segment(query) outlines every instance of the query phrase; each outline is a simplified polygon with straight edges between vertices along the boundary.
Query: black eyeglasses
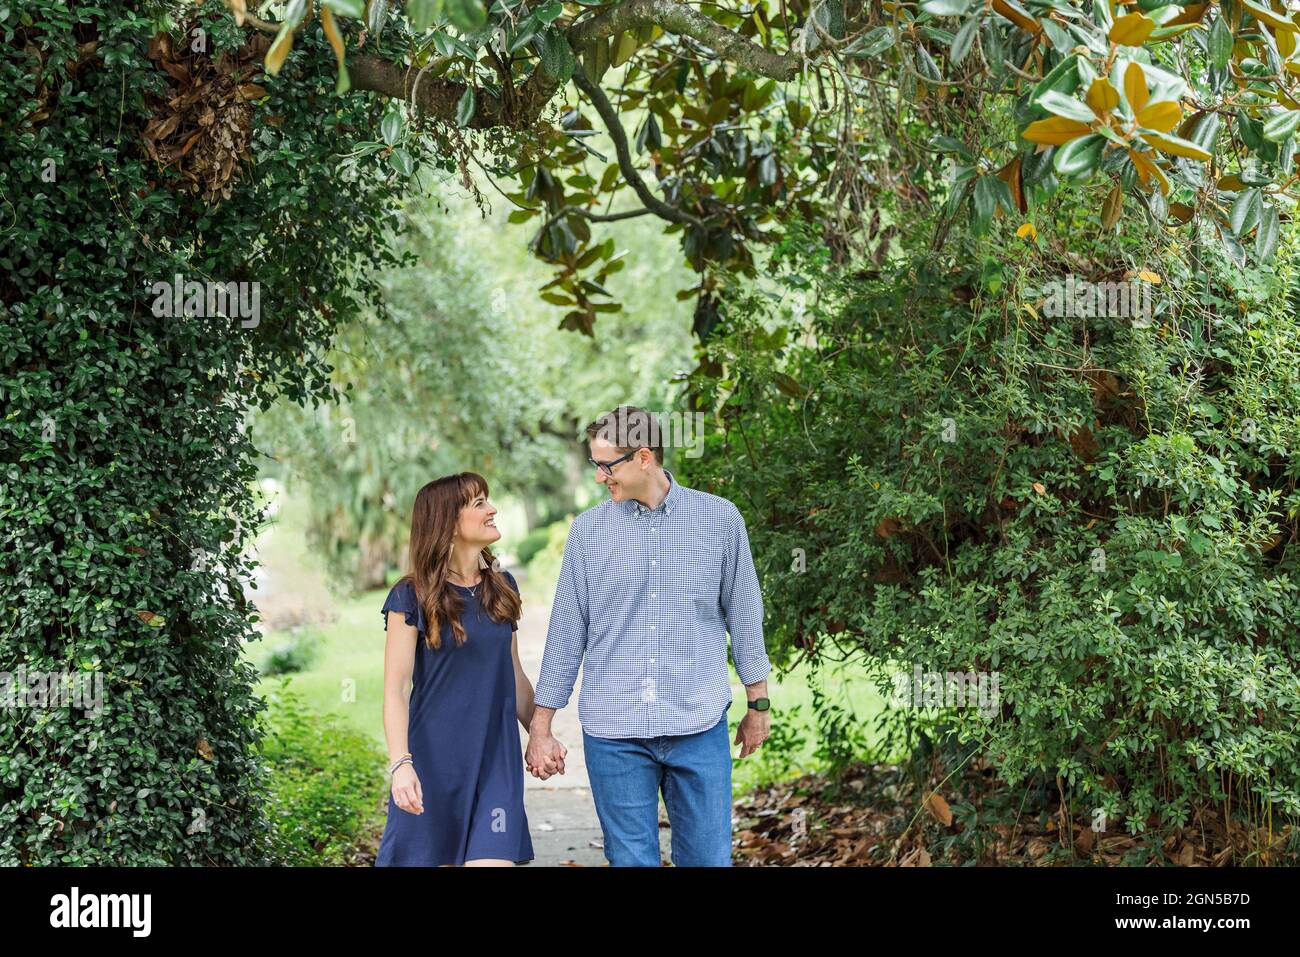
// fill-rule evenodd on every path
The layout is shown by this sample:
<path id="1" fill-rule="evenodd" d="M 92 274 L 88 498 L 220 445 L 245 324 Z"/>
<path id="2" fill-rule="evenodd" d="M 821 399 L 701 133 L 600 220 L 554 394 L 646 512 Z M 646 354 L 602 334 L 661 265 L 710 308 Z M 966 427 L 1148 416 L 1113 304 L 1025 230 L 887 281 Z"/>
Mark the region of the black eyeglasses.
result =
<path id="1" fill-rule="evenodd" d="M 614 460 L 606 462 L 599 462 L 588 456 L 588 462 L 594 467 L 603 470 L 605 474 L 612 477 L 613 473 L 613 467 L 634 457 L 639 449 L 628 453 Z"/>

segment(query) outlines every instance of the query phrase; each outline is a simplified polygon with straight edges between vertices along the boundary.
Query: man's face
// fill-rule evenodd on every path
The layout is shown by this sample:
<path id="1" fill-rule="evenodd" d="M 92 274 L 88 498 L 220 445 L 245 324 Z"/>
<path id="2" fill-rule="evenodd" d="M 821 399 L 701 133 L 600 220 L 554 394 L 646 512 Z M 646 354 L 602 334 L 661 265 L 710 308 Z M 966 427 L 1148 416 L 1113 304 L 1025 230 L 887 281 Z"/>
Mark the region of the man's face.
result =
<path id="1" fill-rule="evenodd" d="M 595 468 L 595 480 L 607 488 L 612 501 L 626 501 L 639 487 L 643 472 L 638 461 L 642 455 L 639 450 L 637 456 L 613 466 L 613 475 L 608 475 L 603 468 Z M 598 462 L 610 462 L 621 457 L 624 453 L 603 439 L 598 437 L 589 441 L 590 458 Z"/>

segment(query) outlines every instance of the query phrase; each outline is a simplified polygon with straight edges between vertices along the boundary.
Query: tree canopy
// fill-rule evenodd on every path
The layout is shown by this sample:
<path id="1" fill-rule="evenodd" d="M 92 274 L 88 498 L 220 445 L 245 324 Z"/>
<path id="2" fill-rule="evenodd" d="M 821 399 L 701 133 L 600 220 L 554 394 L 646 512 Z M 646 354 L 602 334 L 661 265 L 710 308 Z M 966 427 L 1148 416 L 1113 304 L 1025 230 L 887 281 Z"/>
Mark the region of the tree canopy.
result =
<path id="1" fill-rule="evenodd" d="M 905 193 L 985 229 L 994 216 L 1012 215 L 1033 230 L 1034 209 L 1062 188 L 1103 184 L 1096 210 L 1106 228 L 1137 212 L 1159 223 L 1207 222 L 1233 259 L 1270 258 L 1294 201 L 1298 13 L 1252 0 L 1206 3 L 929 0 L 913 3 L 801 0 L 689 5 L 671 0 L 627 0 L 605 3 L 456 0 L 300 0 L 268 5 L 276 19 L 256 17 L 241 0 L 227 0 L 238 22 L 268 33 L 265 66 L 274 75 L 311 30 L 327 38 L 336 61 L 338 91 L 374 91 L 411 107 L 385 125 L 383 140 L 360 147 L 381 150 L 404 172 L 421 156 L 481 164 L 503 179 L 515 220 L 537 226 L 530 245 L 556 269 L 543 298 L 565 308 L 562 326 L 591 334 L 598 315 L 619 310 L 602 284 L 618 263 L 593 226 L 615 217 L 654 216 L 680 237 L 685 258 L 699 274 L 696 332 L 705 337 L 717 317 L 712 293 L 727 275 L 753 275 L 756 247 L 775 238 L 774 222 L 792 215 L 822 225 L 823 239 L 838 255 L 888 242 L 891 232 L 879 217 L 881 193 Z M 590 146 L 590 138 L 603 128 L 614 143 L 612 163 Z M 867 112 L 881 135 L 865 135 L 855 115 Z M 635 196 L 635 205 L 610 212 L 622 192 Z"/>

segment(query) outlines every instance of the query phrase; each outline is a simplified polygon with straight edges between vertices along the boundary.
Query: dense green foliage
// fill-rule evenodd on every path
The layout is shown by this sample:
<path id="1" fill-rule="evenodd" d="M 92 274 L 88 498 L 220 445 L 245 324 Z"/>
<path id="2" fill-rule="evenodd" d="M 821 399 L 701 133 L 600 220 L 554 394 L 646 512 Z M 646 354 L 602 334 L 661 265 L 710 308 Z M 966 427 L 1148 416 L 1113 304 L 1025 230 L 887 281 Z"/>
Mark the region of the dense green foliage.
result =
<path id="1" fill-rule="evenodd" d="M 1041 244 L 1000 233 L 981 243 L 956 235 L 942 256 L 916 249 L 881 269 L 833 270 L 815 241 L 790 240 L 781 257 L 787 305 L 740 293 L 724 309 L 727 332 L 710 350 L 720 375 L 695 381 L 701 400 L 717 408 L 726 431 L 691 468 L 691 479 L 735 500 L 745 513 L 764 588 L 773 655 L 860 656 L 879 663 L 885 688 L 896 670 L 1000 674 L 999 709 L 942 709 L 974 753 L 986 754 L 1013 785 L 1046 774 L 1074 814 L 1089 822 L 1097 812 L 1133 831 L 1187 825 L 1206 803 L 1227 802 L 1253 820 L 1300 817 L 1300 581 L 1296 576 L 1300 411 L 1300 327 L 1296 321 L 1296 249 L 1287 242 L 1274 269 L 1241 271 L 1205 246 L 1198 261 L 1160 229 L 1114 238 L 1085 227 L 1079 207 L 1061 203 L 1040 219 Z M 1082 269 L 1081 280 L 1126 279 L 1138 270 L 1152 270 L 1153 314 L 1049 315 L 1047 284 Z M 806 326 L 790 318 L 790 295 L 808 298 Z"/>
<path id="2" fill-rule="evenodd" d="M 296 836 L 275 837 L 245 642 L 255 635 L 245 549 L 264 513 L 249 488 L 266 454 L 312 495 L 316 541 L 358 583 L 380 581 L 397 556 L 411 494 L 433 475 L 472 466 L 525 500 L 537 524 L 564 516 L 582 471 L 570 440 L 593 415 L 623 401 L 666 407 L 686 326 L 667 293 L 696 298 L 693 331 L 708 345 L 687 397 L 725 426 L 704 459 L 678 461 L 685 481 L 725 494 L 743 508 L 764 582 L 773 655 L 860 656 L 881 666 L 1001 675 L 999 707 L 948 714 L 969 754 L 985 753 L 1009 783 L 1050 784 L 1076 816 L 1102 815 L 1134 831 L 1185 825 L 1219 801 L 1253 823 L 1300 815 L 1295 479 L 1300 405 L 1293 235 L 1295 16 L 1249 1 L 1120 12 L 1107 3 L 928 0 L 922 5 L 796 2 L 688 16 L 668 0 L 623 5 L 382 3 L 270 4 L 289 25 L 278 41 L 210 3 L 35 2 L 0 6 L 0 154 L 6 158 L 0 255 L 0 671 L 102 676 L 107 710 L 18 706 L 0 719 L 0 863 L 232 864 L 336 854 L 321 829 L 352 827 L 357 804 L 330 803 L 315 773 L 287 784 L 309 805 Z M 498 177 L 549 270 L 544 279 L 481 276 L 484 242 L 421 210 L 400 217 L 401 191 L 441 169 L 477 193 L 476 169 Z M 642 213 L 666 220 L 697 280 L 656 261 L 627 292 L 619 336 L 558 348 L 538 323 L 591 333 L 596 316 L 619 311 L 623 246 L 616 217 Z M 1046 284 L 1069 276 L 1154 289 L 1152 317 L 1053 310 Z M 852 731 L 830 705 L 815 702 L 830 764 L 847 761 Z M 281 407 L 245 432 L 249 412 L 332 399 L 346 382 L 357 388 L 328 418 Z M 254 313 L 212 308 L 214 283 L 256 290 Z M 566 521 L 529 543 L 539 570 L 555 565 Z M 407 65 L 425 70 L 421 111 L 403 108 Z M 353 86 L 339 67 L 336 13 L 345 19 Z M 363 53 L 354 48 L 363 14 L 378 10 Z M 527 309 L 538 289 L 562 317 Z M 404 258 L 390 234 L 417 226 Z M 360 794 L 361 751 L 345 762 Z M 646 209 L 617 205 L 631 189 Z"/>
<path id="3" fill-rule="evenodd" d="M 269 863 L 293 866 L 327 866 L 349 863 L 349 855 L 379 828 L 387 789 L 383 771 L 384 753 L 371 738 L 333 714 L 322 715 L 307 709 L 285 680 L 268 695 L 267 729 L 262 748 L 271 775 L 269 815 L 273 825 Z"/>
<path id="4" fill-rule="evenodd" d="M 321 348 L 335 327 L 375 300 L 376 287 L 358 264 L 391 262 L 386 225 L 400 184 L 374 157 L 343 165 L 338 158 L 378 120 L 367 96 L 321 109 L 333 86 L 311 66 L 329 47 L 313 44 L 287 71 L 306 70 L 298 81 L 253 104 L 236 90 L 260 73 L 260 50 L 236 50 L 245 37 L 215 5 L 203 15 L 204 39 L 177 28 L 173 47 L 150 43 L 162 21 L 125 3 L 41 2 L 0 6 L 0 152 L 6 164 L 0 266 L 0 671 L 98 673 L 107 705 L 97 718 L 74 708 L 21 707 L 0 712 L 0 862 L 7 864 L 243 864 L 258 861 L 266 844 L 265 775 L 258 757 L 252 670 L 240 661 L 240 644 L 255 635 L 243 550 L 261 516 L 248 485 L 256 471 L 255 452 L 242 427 L 247 410 L 283 395 L 299 400 L 330 394 Z M 199 314 L 157 315 L 155 285 L 178 274 L 186 280 L 260 283 L 260 321 Z M 198 135 L 189 152 L 171 138 Z"/>

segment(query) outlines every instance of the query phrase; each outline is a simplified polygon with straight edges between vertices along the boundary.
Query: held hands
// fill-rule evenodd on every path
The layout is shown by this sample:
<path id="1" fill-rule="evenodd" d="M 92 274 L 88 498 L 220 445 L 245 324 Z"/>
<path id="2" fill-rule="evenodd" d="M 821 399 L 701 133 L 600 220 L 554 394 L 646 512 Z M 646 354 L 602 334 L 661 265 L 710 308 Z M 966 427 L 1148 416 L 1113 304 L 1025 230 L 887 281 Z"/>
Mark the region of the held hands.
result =
<path id="1" fill-rule="evenodd" d="M 557 773 L 565 774 L 564 759 L 568 750 L 555 738 L 548 733 L 536 732 L 530 734 L 525 760 L 526 768 L 534 777 L 544 780 Z"/>
<path id="2" fill-rule="evenodd" d="M 757 749 L 768 737 L 770 733 L 770 712 L 750 709 L 739 724 L 733 744 L 743 744 L 738 758 L 742 759 Z"/>
<path id="3" fill-rule="evenodd" d="M 408 763 L 401 766 L 394 772 L 392 780 L 392 794 L 394 801 L 398 807 L 407 812 L 418 815 L 423 813 L 422 792 L 418 777 L 412 765 Z"/>

